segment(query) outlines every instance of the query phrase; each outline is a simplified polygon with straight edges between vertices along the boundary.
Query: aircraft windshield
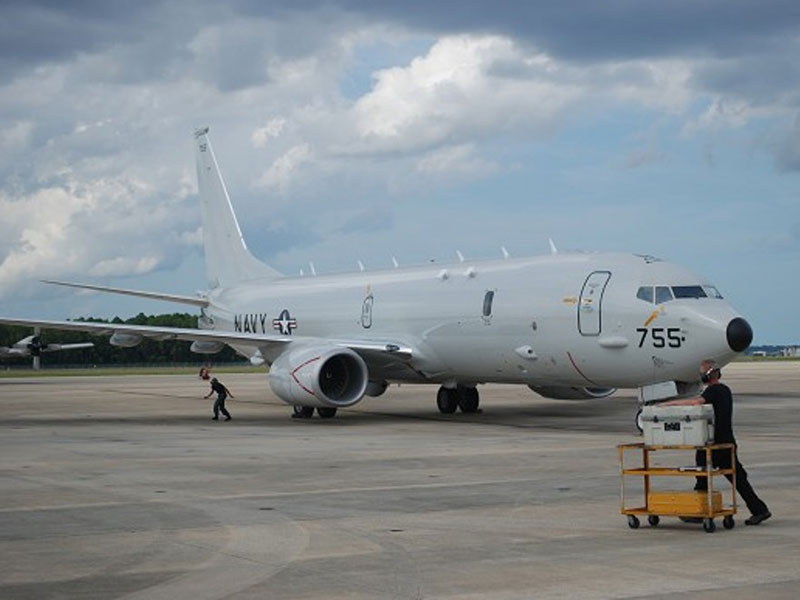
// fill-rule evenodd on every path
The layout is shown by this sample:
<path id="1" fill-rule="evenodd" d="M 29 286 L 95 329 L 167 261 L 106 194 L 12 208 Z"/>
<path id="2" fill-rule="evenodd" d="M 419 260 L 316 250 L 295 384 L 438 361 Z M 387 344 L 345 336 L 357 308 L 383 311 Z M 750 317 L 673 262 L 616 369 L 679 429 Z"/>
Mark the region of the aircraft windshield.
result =
<path id="1" fill-rule="evenodd" d="M 690 299 L 707 298 L 722 299 L 722 296 L 714 286 L 691 285 L 687 286 L 643 286 L 637 289 L 637 298 L 646 302 L 653 304 L 659 304 L 670 301 L 674 299 Z"/>

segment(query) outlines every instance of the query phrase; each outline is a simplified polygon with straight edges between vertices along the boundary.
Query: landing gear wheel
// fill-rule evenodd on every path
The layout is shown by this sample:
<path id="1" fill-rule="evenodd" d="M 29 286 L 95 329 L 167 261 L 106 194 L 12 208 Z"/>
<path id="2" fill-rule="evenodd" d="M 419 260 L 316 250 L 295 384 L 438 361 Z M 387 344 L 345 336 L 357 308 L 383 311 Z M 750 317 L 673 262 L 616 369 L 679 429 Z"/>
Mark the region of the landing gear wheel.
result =
<path id="1" fill-rule="evenodd" d="M 703 529 L 708 533 L 712 533 L 716 530 L 716 526 L 713 519 L 709 518 L 705 518 L 703 521 Z"/>
<path id="2" fill-rule="evenodd" d="M 327 419 L 332 418 L 336 415 L 337 411 L 337 407 L 319 407 L 316 409 L 320 418 Z"/>
<path id="3" fill-rule="evenodd" d="M 635 425 L 637 429 L 640 434 L 643 433 L 643 427 L 642 412 L 643 412 L 642 408 L 639 408 L 635 416 Z"/>
<path id="4" fill-rule="evenodd" d="M 723 525 L 725 529 L 730 529 L 734 528 L 735 524 L 735 520 L 733 516 L 734 515 L 726 515 L 723 519 Z"/>
<path id="5" fill-rule="evenodd" d="M 314 412 L 314 407 L 306 406 L 294 405 L 293 410 L 292 418 L 304 419 L 308 419 L 312 417 Z"/>
<path id="6" fill-rule="evenodd" d="M 459 395 L 457 390 L 443 387 L 440 387 L 437 393 L 437 406 L 440 412 L 444 414 L 451 414 L 455 412 L 459 404 Z"/>
<path id="7" fill-rule="evenodd" d="M 635 529 L 639 528 L 640 524 L 640 522 L 638 518 L 634 515 L 628 515 L 627 519 L 628 525 L 630 528 Z"/>
<path id="8" fill-rule="evenodd" d="M 649 515 L 648 518 L 648 522 L 650 526 L 655 527 L 659 524 L 661 518 L 657 515 Z"/>
<path id="9" fill-rule="evenodd" d="M 479 403 L 479 394 L 477 388 L 473 387 L 463 387 L 461 391 L 460 397 L 458 401 L 458 405 L 463 413 L 475 413 L 478 411 Z"/>

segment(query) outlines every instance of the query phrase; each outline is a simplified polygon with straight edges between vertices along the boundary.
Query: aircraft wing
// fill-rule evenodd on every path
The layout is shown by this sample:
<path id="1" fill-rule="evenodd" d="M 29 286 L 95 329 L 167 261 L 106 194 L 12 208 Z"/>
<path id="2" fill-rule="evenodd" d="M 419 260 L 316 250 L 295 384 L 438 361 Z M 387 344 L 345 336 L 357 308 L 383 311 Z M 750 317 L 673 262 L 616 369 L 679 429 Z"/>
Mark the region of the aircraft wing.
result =
<path id="1" fill-rule="evenodd" d="M 79 331 L 100 335 L 112 335 L 116 333 L 134 334 L 159 341 L 170 340 L 217 342 L 233 345 L 255 346 L 260 348 L 267 347 L 276 350 L 291 343 L 332 344 L 347 347 L 363 355 L 389 355 L 396 359 L 409 360 L 413 355 L 413 349 L 408 345 L 391 341 L 333 339 L 302 336 L 287 336 L 238 332 L 218 330 L 181 328 L 93 322 L 16 319 L 0 317 L 0 324 L 38 327 L 49 329 Z"/>

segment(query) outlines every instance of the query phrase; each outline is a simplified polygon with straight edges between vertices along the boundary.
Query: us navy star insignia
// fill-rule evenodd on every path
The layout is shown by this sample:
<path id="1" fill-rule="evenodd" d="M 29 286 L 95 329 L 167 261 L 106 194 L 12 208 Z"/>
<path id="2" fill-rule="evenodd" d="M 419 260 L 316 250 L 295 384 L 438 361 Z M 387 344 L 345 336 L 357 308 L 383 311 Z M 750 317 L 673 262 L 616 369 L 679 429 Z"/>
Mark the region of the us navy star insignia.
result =
<path id="1" fill-rule="evenodd" d="M 284 308 L 278 318 L 273 320 L 273 328 L 278 331 L 282 335 L 291 335 L 294 328 L 297 328 L 297 319 L 292 318 L 288 310 Z"/>

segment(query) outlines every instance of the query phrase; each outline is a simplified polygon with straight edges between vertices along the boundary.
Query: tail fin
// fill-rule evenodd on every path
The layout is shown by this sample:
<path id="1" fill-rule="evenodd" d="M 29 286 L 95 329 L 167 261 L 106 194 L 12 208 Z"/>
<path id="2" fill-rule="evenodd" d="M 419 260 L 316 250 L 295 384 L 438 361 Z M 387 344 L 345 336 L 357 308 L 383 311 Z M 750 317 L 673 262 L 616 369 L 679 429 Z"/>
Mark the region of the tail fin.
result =
<path id="1" fill-rule="evenodd" d="M 257 259 L 248 250 L 242 235 L 208 137 L 208 127 L 195 131 L 198 186 L 201 203 L 206 272 L 209 289 L 221 286 L 229 286 L 253 279 L 272 279 L 281 277 L 280 273 Z"/>

